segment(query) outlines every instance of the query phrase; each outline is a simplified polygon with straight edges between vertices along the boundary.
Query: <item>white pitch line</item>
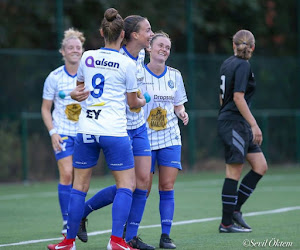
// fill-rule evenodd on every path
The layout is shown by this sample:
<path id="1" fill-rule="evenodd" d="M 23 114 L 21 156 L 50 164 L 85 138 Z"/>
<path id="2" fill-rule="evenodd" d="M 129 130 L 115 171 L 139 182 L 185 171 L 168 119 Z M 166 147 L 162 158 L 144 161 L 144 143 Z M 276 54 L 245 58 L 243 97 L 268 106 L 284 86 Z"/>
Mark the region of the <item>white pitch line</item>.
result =
<path id="1" fill-rule="evenodd" d="M 282 208 L 271 210 L 254 212 L 250 212 L 242 215 L 246 217 L 255 216 L 268 214 L 272 214 L 281 213 L 297 210 L 300 210 L 300 206 L 296 206 L 294 207 L 290 207 Z M 62 238 L 64 237 L 61 237 L 57 238 L 51 238 L 47 239 L 33 240 L 25 241 L 14 243 L 4 244 L 0 245 L 0 247 L 4 247 L 20 245 L 24 245 L 37 243 L 51 241 L 56 241 L 64 239 Z M 174 222 L 172 224 L 173 226 L 197 223 L 219 220 L 222 218 L 220 217 L 210 217 L 212 218 L 207 218 L 191 220 L 182 221 Z M 97 231 L 89 233 L 88 232 L 88 236 L 100 235 L 101 234 L 111 233 L 111 229 L 107 230 Z M 140 226 L 139 228 L 143 229 L 144 228 L 154 228 L 162 226 L 159 224 L 155 224 L 157 225 Z"/>

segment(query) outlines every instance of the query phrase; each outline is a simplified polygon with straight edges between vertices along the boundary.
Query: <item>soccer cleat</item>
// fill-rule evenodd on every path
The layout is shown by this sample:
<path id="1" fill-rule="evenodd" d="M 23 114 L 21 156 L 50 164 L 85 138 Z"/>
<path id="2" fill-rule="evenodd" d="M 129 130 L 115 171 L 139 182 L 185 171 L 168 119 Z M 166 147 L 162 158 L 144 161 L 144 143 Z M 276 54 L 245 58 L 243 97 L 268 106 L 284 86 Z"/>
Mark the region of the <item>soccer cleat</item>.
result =
<path id="1" fill-rule="evenodd" d="M 160 242 L 159 246 L 160 244 L 160 248 L 167 249 L 176 249 L 176 245 L 173 243 L 172 239 L 170 239 L 169 235 L 165 234 L 161 234 Z"/>
<path id="2" fill-rule="evenodd" d="M 116 236 L 111 236 L 110 240 L 109 241 L 107 246 L 107 250 L 139 250 L 135 248 L 133 248 L 127 244 L 123 238 L 115 237 Z"/>
<path id="3" fill-rule="evenodd" d="M 126 243 L 130 246 L 137 249 L 144 250 L 153 250 L 156 248 L 143 242 L 141 238 L 139 236 L 135 236 L 134 238 L 133 236 L 133 239 Z"/>
<path id="4" fill-rule="evenodd" d="M 249 229 L 241 227 L 237 225 L 233 224 L 229 226 L 225 226 L 222 224 L 220 224 L 219 228 L 219 232 L 222 233 L 247 233 L 252 232 L 252 229 Z"/>
<path id="5" fill-rule="evenodd" d="M 237 211 L 236 210 L 233 214 L 233 220 L 234 222 L 242 227 L 249 229 L 251 229 L 251 227 L 247 224 L 243 218 L 242 213 L 243 212 Z"/>
<path id="6" fill-rule="evenodd" d="M 63 223 L 63 227 L 61 233 L 62 234 L 67 234 L 67 222 L 65 222 Z"/>
<path id="7" fill-rule="evenodd" d="M 50 244 L 46 247 L 50 250 L 76 250 L 75 241 L 75 239 L 69 239 L 63 238 L 65 239 L 61 242 L 57 244 Z"/>
<path id="8" fill-rule="evenodd" d="M 86 227 L 86 225 L 88 221 L 88 219 L 84 218 L 83 218 L 80 223 L 79 229 L 77 235 L 77 236 L 82 242 L 86 243 L 88 241 L 88 237 Z"/>

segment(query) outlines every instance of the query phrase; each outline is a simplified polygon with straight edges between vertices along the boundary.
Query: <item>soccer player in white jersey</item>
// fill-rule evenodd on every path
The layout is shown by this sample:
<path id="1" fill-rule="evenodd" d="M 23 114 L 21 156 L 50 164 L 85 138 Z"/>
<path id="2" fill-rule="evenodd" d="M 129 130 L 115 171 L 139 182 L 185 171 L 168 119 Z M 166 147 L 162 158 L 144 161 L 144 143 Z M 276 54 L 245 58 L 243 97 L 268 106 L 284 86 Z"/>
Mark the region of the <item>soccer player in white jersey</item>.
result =
<path id="1" fill-rule="evenodd" d="M 178 171 L 182 169 L 181 164 L 181 139 L 180 130 L 178 124 L 178 118 L 182 120 L 184 125 L 187 125 L 189 120 L 188 115 L 185 111 L 184 103 L 187 102 L 187 98 L 181 73 L 176 69 L 170 67 L 165 64 L 170 54 L 171 44 L 169 36 L 163 32 L 155 33 L 151 41 L 150 54 L 150 60 L 149 64 L 145 65 L 144 72 L 144 77 L 141 88 L 142 92 L 146 92 L 150 95 L 151 99 L 144 107 L 147 130 L 152 152 L 152 172 L 155 172 L 155 164 L 157 163 L 159 171 L 159 189 L 160 201 L 159 206 L 161 221 L 161 228 L 162 232 L 160 240 L 160 248 L 173 249 L 177 247 L 169 237 L 173 220 L 174 208 L 174 186 Z"/>
<path id="2" fill-rule="evenodd" d="M 77 71 L 83 51 L 83 44 L 85 40 L 83 33 L 71 28 L 65 31 L 63 40 L 61 45 L 60 52 L 62 54 L 65 64 L 50 73 L 44 84 L 43 95 L 43 100 L 41 110 L 43 120 L 49 132 L 58 166 L 59 174 L 58 195 L 63 221 L 63 226 L 62 233 L 67 233 L 67 222 L 68 216 L 67 212 L 70 194 L 72 186 L 73 175 L 72 156 L 74 148 L 74 142 L 78 126 L 78 120 L 81 109 L 81 107 L 79 103 L 71 99 L 69 93 L 73 90 L 76 85 L 77 75 Z M 51 109 L 54 102 L 54 109 L 51 116 Z"/>
<path id="3" fill-rule="evenodd" d="M 139 108 L 145 105 L 146 102 L 143 96 L 138 97 L 137 93 L 136 70 L 135 64 L 129 59 L 119 53 L 120 46 L 124 36 L 124 22 L 122 18 L 114 8 L 109 8 L 104 14 L 104 18 L 101 24 L 100 32 L 105 41 L 105 47 L 97 50 L 88 51 L 83 54 L 78 71 L 77 85 L 83 85 L 89 93 L 89 95 L 85 102 L 80 116 L 78 132 L 76 137 L 73 161 L 74 171 L 74 181 L 69 204 L 69 208 L 68 229 L 66 238 L 58 244 L 54 244 L 48 245 L 48 249 L 75 249 L 75 239 L 78 231 L 84 208 L 85 198 L 88 190 L 93 167 L 97 164 L 101 148 L 102 149 L 108 166 L 111 170 L 116 182 L 117 189 L 112 208 L 112 233 L 106 249 L 111 250 L 133 249 L 126 243 L 122 237 L 124 226 L 128 218 L 132 201 L 132 194 L 135 188 L 136 183 L 135 179 L 134 160 L 129 138 L 126 127 L 126 95 L 128 104 L 132 108 Z"/>
<path id="4" fill-rule="evenodd" d="M 133 194 L 132 206 L 126 227 L 125 241 L 132 247 L 143 250 L 151 250 L 156 248 L 143 242 L 137 234 L 138 230 L 143 214 L 146 203 L 148 190 L 151 183 L 151 151 L 146 128 L 143 109 L 131 109 L 128 104 L 126 108 L 127 122 L 127 131 L 131 140 L 135 164 L 136 180 L 136 188 Z M 144 49 L 149 47 L 151 38 L 153 35 L 150 24 L 147 18 L 136 15 L 132 15 L 124 18 L 125 30 L 125 38 L 120 53 L 129 58 L 136 64 L 137 74 L 136 72 L 137 83 L 139 87 L 143 79 L 143 69 L 145 54 L 145 50 Z M 84 242 L 87 242 L 88 238 L 86 228 L 87 217 L 91 212 L 101 208 L 113 202 L 116 191 L 116 186 L 114 185 L 105 188 L 101 190 L 86 202 L 82 221 L 78 233 L 78 238 Z"/>

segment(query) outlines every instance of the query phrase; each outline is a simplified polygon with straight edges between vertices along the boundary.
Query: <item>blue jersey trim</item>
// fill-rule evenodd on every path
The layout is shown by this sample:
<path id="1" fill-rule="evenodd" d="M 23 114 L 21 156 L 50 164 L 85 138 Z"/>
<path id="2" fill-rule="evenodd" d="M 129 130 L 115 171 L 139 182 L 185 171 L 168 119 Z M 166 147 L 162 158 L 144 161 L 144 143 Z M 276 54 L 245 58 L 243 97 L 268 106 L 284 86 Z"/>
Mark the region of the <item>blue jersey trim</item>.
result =
<path id="1" fill-rule="evenodd" d="M 118 52 L 119 54 L 119 51 L 115 49 L 108 48 L 104 47 L 99 48 L 102 50 L 106 50 Z"/>
<path id="2" fill-rule="evenodd" d="M 128 56 L 132 59 L 136 61 L 138 60 L 138 57 L 134 57 L 130 54 L 126 48 L 125 44 L 124 46 L 122 46 L 123 49 Z"/>
<path id="3" fill-rule="evenodd" d="M 167 66 L 165 66 L 165 68 L 162 74 L 161 75 L 157 75 L 152 72 L 148 67 L 149 66 L 145 65 L 146 70 L 152 75 L 157 78 L 161 78 L 162 77 L 166 74 L 167 70 Z"/>
<path id="4" fill-rule="evenodd" d="M 64 66 L 64 70 L 67 75 L 73 78 L 75 78 L 77 76 L 77 72 L 75 75 L 71 75 L 67 70 L 65 64 Z"/>

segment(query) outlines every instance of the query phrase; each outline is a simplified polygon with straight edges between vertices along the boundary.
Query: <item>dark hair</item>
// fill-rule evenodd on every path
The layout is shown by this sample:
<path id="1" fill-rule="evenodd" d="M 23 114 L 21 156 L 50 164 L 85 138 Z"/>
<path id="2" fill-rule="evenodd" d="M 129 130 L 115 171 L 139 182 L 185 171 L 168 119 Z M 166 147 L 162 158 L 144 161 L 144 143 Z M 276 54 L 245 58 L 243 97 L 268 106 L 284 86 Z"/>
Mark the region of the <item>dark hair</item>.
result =
<path id="1" fill-rule="evenodd" d="M 117 10 L 113 8 L 110 8 L 105 11 L 103 20 L 102 20 L 100 29 L 102 29 L 104 37 L 107 42 L 112 42 L 116 41 L 119 37 L 121 32 L 124 28 L 124 23 L 123 19 L 119 14 Z"/>
<path id="2" fill-rule="evenodd" d="M 236 46 L 235 51 L 234 51 L 236 56 L 240 58 L 245 59 L 247 60 L 251 58 L 253 51 L 253 49 L 252 49 L 255 44 L 255 40 L 254 36 L 250 31 L 246 30 L 239 30 L 233 37 L 233 42 Z"/>
<path id="3" fill-rule="evenodd" d="M 150 45 L 152 45 L 154 40 L 159 37 L 164 37 L 169 39 L 171 43 L 171 40 L 168 34 L 162 31 L 157 31 L 159 32 L 155 32 L 152 38 L 151 37 Z"/>
<path id="4" fill-rule="evenodd" d="M 140 22 L 144 21 L 142 20 L 148 20 L 146 19 L 148 18 L 137 15 L 129 15 L 131 16 L 127 16 L 124 20 L 124 24 L 125 36 L 124 38 L 125 42 L 129 42 L 131 38 L 131 33 L 135 32 L 139 32 L 140 28 Z"/>

